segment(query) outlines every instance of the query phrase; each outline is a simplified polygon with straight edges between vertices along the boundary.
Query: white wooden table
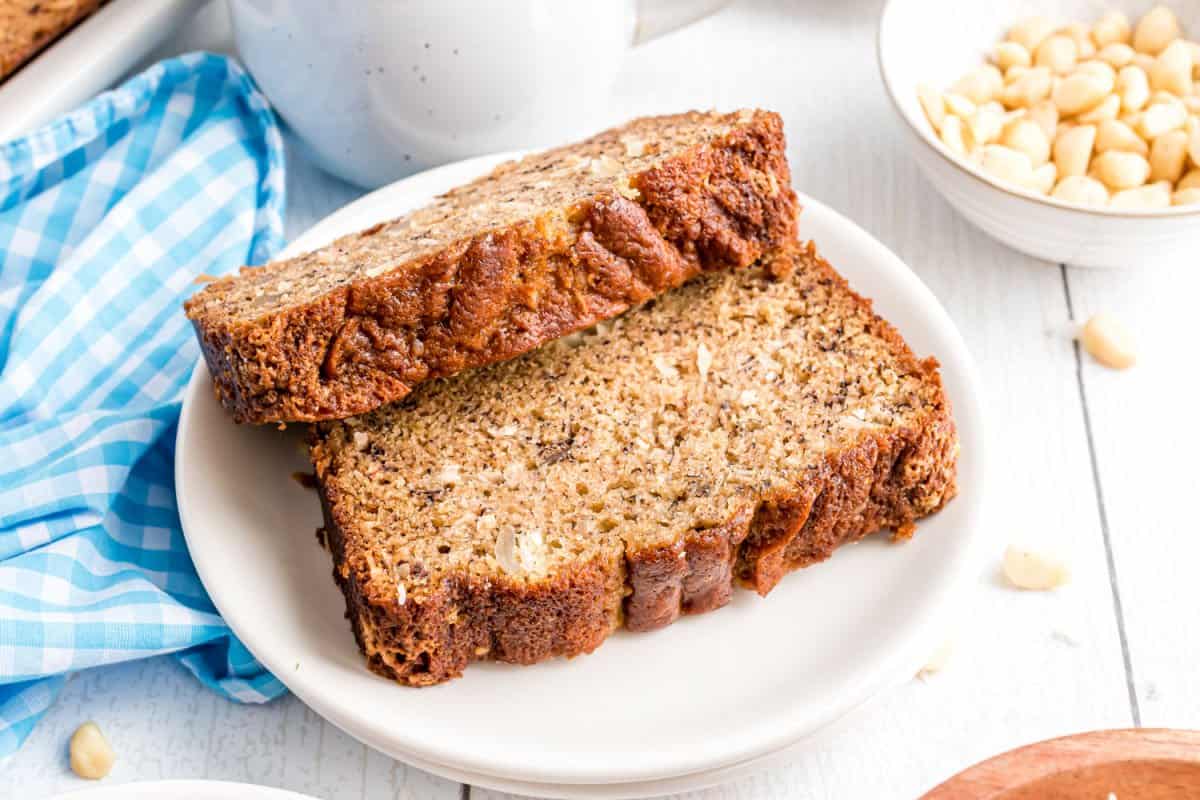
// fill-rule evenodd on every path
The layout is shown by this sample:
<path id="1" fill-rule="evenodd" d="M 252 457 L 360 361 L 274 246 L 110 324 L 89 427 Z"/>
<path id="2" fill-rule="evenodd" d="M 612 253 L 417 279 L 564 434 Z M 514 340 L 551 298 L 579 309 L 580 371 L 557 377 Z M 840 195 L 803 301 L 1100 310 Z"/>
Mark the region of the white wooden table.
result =
<path id="1" fill-rule="evenodd" d="M 755 0 L 634 52 L 611 99 L 612 119 L 689 108 L 763 106 L 784 114 L 796 184 L 856 221 L 899 254 L 932 289 L 960 327 L 981 369 L 994 444 L 994 503 L 988 523 L 997 563 L 1007 541 L 1017 535 L 1037 537 L 1070 552 L 1075 580 L 1056 594 L 1022 593 L 1007 589 L 990 566 L 964 606 L 954 659 L 941 674 L 898 687 L 816 740 L 788 764 L 690 798 L 912 798 L 976 760 L 1020 744 L 1071 732 L 1132 725 L 1200 727 L 1200 636 L 1194 628 L 1200 609 L 1199 479 L 1192 463 L 1200 447 L 1200 429 L 1190 417 L 1200 384 L 1194 326 L 1200 267 L 1139 273 L 1097 273 L 1036 261 L 993 242 L 964 222 L 932 191 L 900 146 L 900 134 L 877 77 L 872 40 L 882 0 Z M 206 690 L 170 660 L 159 659 L 78 674 L 0 778 L 0 797 L 36 797 L 84 787 L 67 769 L 65 750 L 70 731 L 84 719 L 98 719 L 120 756 L 109 782 L 206 777 L 288 788 L 323 798 L 491 798 L 499 795 L 439 779 L 386 758 L 341 733 L 291 696 L 263 707 L 233 705 Z M 1079 351 L 1069 337 L 1070 324 L 1102 309 L 1117 312 L 1139 333 L 1141 363 L 1128 373 L 1108 372 Z M 288 235 L 295 235 L 360 192 L 319 173 L 293 153 L 290 161 Z M 171 47 L 222 46 L 219 8 L 208 22 L 184 33 Z"/>

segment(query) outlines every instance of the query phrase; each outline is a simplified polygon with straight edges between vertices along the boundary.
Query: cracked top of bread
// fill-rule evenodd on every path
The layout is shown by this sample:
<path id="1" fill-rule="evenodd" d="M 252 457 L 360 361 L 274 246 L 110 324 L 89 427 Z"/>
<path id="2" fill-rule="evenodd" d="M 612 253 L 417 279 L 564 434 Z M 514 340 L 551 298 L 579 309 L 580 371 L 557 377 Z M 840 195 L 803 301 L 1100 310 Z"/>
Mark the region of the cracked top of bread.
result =
<path id="1" fill-rule="evenodd" d="M 404 216 L 342 238 L 319 250 L 214 281 L 186 302 L 220 398 L 240 422 L 317 421 L 360 413 L 404 396 L 417 382 L 518 355 L 544 342 L 612 316 L 705 270 L 743 267 L 794 236 L 796 211 L 779 118 L 770 112 L 747 110 L 730 114 L 696 112 L 639 119 L 581 142 L 510 162 Z"/>
<path id="2" fill-rule="evenodd" d="M 356 582 L 358 602 L 407 614 L 440 602 L 450 584 L 503 587 L 509 592 L 538 593 L 589 565 L 601 565 L 610 609 L 631 627 L 653 627 L 680 610 L 663 609 L 656 564 L 689 563 L 694 581 L 742 579 L 765 593 L 784 571 L 824 557 L 840 542 L 885 526 L 901 530 L 952 496 L 956 440 L 935 362 L 917 360 L 897 334 L 810 247 L 777 255 L 761 269 L 706 275 L 610 322 L 543 347 L 519 359 L 423 385 L 397 405 L 317 428 L 313 454 L 344 579 Z M 841 515 L 807 551 L 777 555 L 771 508 L 817 518 L 826 507 Z M 696 543 L 718 531 L 724 578 L 693 559 Z M 696 605 L 712 607 L 729 587 L 713 585 Z M 489 639 L 482 650 L 503 658 Z M 759 564 L 765 553 L 785 561 Z"/>

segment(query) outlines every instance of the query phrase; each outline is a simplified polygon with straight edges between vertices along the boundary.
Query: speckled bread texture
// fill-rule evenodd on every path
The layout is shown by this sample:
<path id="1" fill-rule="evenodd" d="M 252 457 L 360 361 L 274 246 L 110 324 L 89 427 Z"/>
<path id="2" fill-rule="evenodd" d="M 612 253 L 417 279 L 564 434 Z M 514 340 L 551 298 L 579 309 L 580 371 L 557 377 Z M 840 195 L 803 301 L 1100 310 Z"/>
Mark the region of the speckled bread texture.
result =
<path id="1" fill-rule="evenodd" d="M 828 558 L 838 546 L 884 528 L 907 539 L 915 520 L 940 508 L 955 492 L 956 431 L 934 359 L 917 360 L 891 325 L 877 317 L 810 245 L 775 256 L 756 269 L 708 274 L 619 318 L 505 363 L 420 386 L 403 402 L 362 416 L 315 426 L 311 451 L 325 514 L 325 534 L 356 637 L 373 671 L 411 685 L 434 684 L 456 676 L 475 658 L 527 663 L 590 652 L 618 626 L 647 631 L 726 604 L 737 583 L 767 594 L 787 572 Z"/>
<path id="2" fill-rule="evenodd" d="M 100 0 L 0 0 L 0 81 L 14 73 L 26 62 L 79 21 L 95 12 L 101 4 Z"/>
<path id="3" fill-rule="evenodd" d="M 775 113 L 748 110 L 731 114 L 693 113 L 640 119 L 578 143 L 500 166 L 491 174 L 444 195 L 428 207 L 339 240 L 314 253 L 256 268 L 211 283 L 186 303 L 221 402 L 241 422 L 320 421 L 358 414 L 404 397 L 419 382 L 517 356 L 545 342 L 612 317 L 705 271 L 744 267 L 795 236 L 797 204 L 790 182 L 781 120 Z"/>

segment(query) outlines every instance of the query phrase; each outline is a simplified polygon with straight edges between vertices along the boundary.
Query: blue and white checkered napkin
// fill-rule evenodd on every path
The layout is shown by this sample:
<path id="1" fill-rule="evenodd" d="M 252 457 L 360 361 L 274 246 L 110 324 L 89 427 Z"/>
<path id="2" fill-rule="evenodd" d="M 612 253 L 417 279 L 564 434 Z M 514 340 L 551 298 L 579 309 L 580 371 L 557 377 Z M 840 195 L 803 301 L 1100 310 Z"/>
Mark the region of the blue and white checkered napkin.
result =
<path id="1" fill-rule="evenodd" d="M 26 138 L 0 145 L 0 710 L 0 760 L 16 750 L 74 670 L 172 652 L 207 686 L 238 701 L 262 702 L 282 694 L 283 686 L 253 659 L 216 612 L 197 578 L 180 531 L 173 490 L 174 436 L 182 392 L 199 350 L 180 305 L 201 273 L 218 274 L 266 259 L 282 245 L 283 156 L 281 136 L 265 100 L 239 65 L 219 55 L 193 54 L 163 62 Z"/>

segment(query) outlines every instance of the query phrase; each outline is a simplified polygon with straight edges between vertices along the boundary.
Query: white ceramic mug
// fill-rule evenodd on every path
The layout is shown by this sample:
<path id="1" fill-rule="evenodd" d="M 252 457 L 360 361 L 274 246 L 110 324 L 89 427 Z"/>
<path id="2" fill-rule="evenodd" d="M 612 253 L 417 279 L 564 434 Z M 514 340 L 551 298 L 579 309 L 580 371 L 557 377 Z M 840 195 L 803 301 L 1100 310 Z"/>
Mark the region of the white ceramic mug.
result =
<path id="1" fill-rule="evenodd" d="M 327 0 L 229 0 L 235 36 L 242 59 L 285 123 L 297 134 L 315 160 L 328 171 L 362 186 L 375 187 L 431 166 L 483 153 L 553 144 L 587 133 L 603 110 L 626 49 L 687 24 L 720 8 L 728 0 L 356 0 L 344 3 Z"/>

